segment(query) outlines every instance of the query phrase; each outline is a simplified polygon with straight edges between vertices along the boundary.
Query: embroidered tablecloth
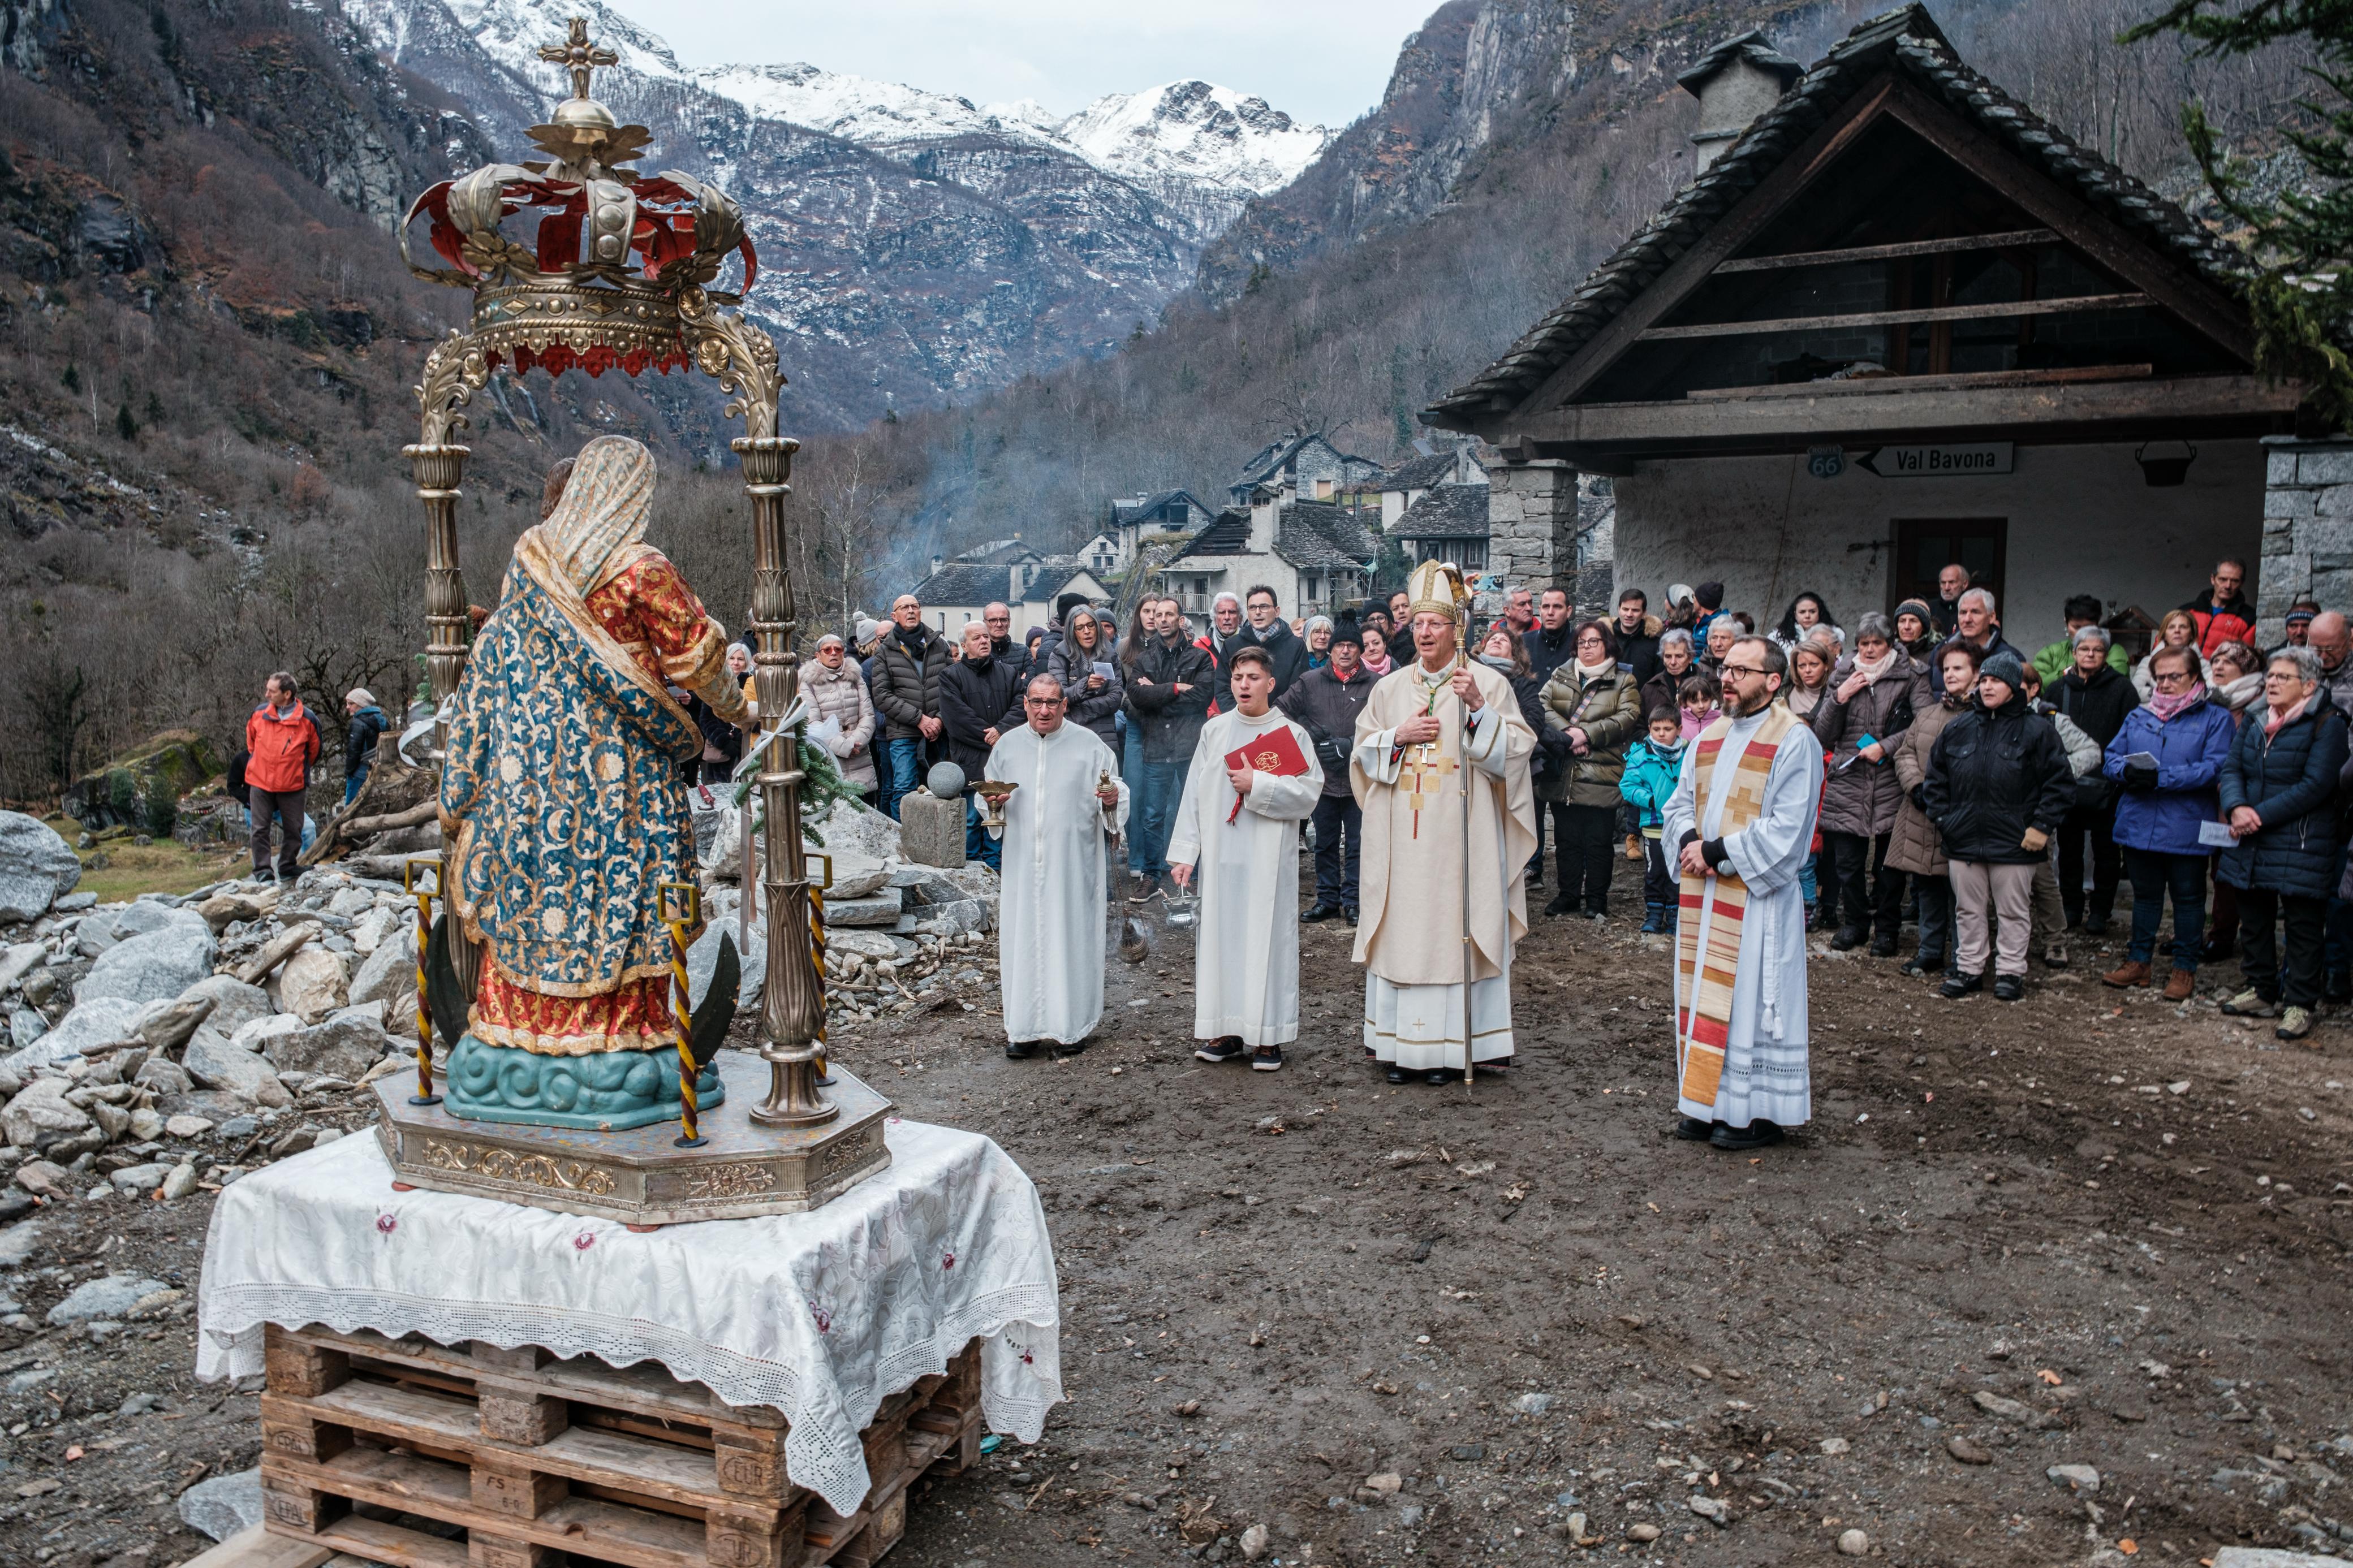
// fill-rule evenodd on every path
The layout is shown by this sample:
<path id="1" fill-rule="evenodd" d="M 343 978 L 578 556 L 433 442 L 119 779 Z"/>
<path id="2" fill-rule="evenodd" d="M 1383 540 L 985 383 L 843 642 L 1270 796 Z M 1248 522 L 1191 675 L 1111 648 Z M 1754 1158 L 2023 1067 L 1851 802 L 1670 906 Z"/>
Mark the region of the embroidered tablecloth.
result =
<path id="1" fill-rule="evenodd" d="M 1034 1442 L 1050 1406 L 1060 1400 L 1057 1278 L 1042 1206 L 1030 1179 L 989 1138 L 896 1118 L 885 1128 L 893 1164 L 812 1214 L 675 1225 L 636 1235 L 622 1225 L 450 1194 L 393 1191 L 391 1171 L 372 1133 L 353 1134 L 244 1177 L 220 1194 L 207 1238 L 200 1290 L 197 1376 L 213 1380 L 260 1373 L 265 1323 L 423 1335 L 443 1344 L 540 1345 L 562 1356 L 591 1354 L 618 1367 L 649 1359 L 738 1405 L 773 1405 L 787 1416 L 786 1472 L 844 1514 L 856 1509 L 871 1484 L 859 1436 L 884 1398 L 945 1365 L 974 1336 L 983 1336 L 983 1412 L 992 1428 Z"/>

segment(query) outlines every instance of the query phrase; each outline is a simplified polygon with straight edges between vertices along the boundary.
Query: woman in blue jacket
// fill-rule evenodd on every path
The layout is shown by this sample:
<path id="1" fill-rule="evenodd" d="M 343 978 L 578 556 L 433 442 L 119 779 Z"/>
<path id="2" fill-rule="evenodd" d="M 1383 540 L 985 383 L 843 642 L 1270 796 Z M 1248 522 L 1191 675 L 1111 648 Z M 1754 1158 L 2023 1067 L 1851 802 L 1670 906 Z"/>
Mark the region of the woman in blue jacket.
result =
<path id="1" fill-rule="evenodd" d="M 2146 704 L 2132 710 L 2105 752 L 2104 773 L 2122 786 L 2114 830 L 2135 895 L 2127 963 L 2102 978 L 2115 987 L 2147 986 L 2168 892 L 2173 900 L 2173 970 L 2163 989 L 2167 1000 L 2179 1003 L 2192 994 L 2203 930 L 2206 865 L 2211 849 L 2200 841 L 2200 826 L 2221 820 L 2218 779 L 2235 739 L 2235 721 L 2226 708 L 2208 701 L 2202 660 L 2193 647 L 2162 648 L 2149 660 L 2154 693 Z M 2154 763 L 2127 761 L 2142 755 Z"/>
<path id="2" fill-rule="evenodd" d="M 2246 988 L 2221 1006 L 2232 1016 L 2281 1018 L 2274 1034 L 2286 1041 L 2305 1038 L 2322 993 L 2325 910 L 2334 888 L 2339 844 L 2335 795 L 2348 752 L 2348 719 L 2332 704 L 2316 653 L 2290 646 L 2272 654 L 2263 676 L 2263 700 L 2251 707 L 2220 778 L 2220 803 L 2235 839 L 2221 854 L 2219 880 L 2239 889 Z M 2284 966 L 2273 931 L 2276 915 L 2284 915 L 2286 933 Z"/>

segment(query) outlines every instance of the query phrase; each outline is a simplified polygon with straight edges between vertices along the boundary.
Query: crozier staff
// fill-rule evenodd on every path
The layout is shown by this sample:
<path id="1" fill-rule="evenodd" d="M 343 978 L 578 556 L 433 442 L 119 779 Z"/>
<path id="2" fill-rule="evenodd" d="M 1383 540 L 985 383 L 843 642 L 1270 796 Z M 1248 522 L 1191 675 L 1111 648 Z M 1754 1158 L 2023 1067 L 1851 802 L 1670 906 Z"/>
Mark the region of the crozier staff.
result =
<path id="1" fill-rule="evenodd" d="M 1002 840 L 999 928 L 1003 1007 L 1008 1058 L 1025 1060 L 1050 1041 L 1058 1056 L 1076 1053 L 1099 1023 L 1103 1004 L 1107 840 L 1125 825 L 1130 798 L 1113 753 L 1092 731 L 1066 721 L 1066 694 L 1056 677 L 1041 674 L 1029 680 L 1022 701 L 1026 723 L 998 738 L 987 757 L 984 777 L 1018 785 L 1005 802 L 1005 826 L 987 830 Z"/>
<path id="2" fill-rule="evenodd" d="M 1724 711 L 1685 749 L 1678 781 L 1664 814 L 1663 838 L 1674 847 L 1682 884 L 1673 982 L 1681 1119 L 1676 1136 L 1737 1151 L 1781 1142 L 1785 1129 L 1810 1119 L 1804 900 L 1799 879 L 1813 834 L 1822 766 L 1820 742 L 1775 696 L 1788 679 L 1787 656 L 1769 638 L 1746 636 L 1731 644 L 1721 668 Z"/>
<path id="3" fill-rule="evenodd" d="M 1494 668 L 1458 662 L 1457 605 L 1447 566 L 1430 561 L 1416 569 L 1408 596 L 1416 660 L 1378 682 L 1356 721 L 1350 777 L 1364 819 L 1360 918 L 1353 956 L 1367 967 L 1365 1043 L 1395 1083 L 1416 1072 L 1433 1084 L 1458 1079 L 1465 1058 L 1465 984 L 1469 985 L 1470 1058 L 1500 1067 L 1514 1054 L 1508 973 L 1514 943 L 1526 931 L 1525 876 L 1535 842 L 1529 758 L 1536 743 L 1508 681 Z M 1468 910 L 1468 942 L 1436 939 L 1461 910 Z M 1466 757 L 1472 773 L 1466 794 L 1458 774 Z"/>

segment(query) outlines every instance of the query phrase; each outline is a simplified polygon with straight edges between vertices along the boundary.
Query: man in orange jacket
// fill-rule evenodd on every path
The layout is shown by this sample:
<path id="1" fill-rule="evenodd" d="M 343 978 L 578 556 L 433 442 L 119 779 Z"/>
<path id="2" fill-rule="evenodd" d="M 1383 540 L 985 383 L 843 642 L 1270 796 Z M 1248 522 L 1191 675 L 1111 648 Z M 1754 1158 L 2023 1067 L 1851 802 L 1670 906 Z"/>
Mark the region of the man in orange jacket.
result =
<path id="1" fill-rule="evenodd" d="M 248 799 L 252 826 L 253 878 L 258 880 L 293 880 L 301 842 L 305 792 L 309 771 L 321 753 L 320 732 L 298 698 L 292 676 L 280 670 L 267 678 L 265 701 L 249 716 L 246 732 Z M 270 826 L 273 815 L 282 823 L 281 843 L 276 872 L 270 870 Z"/>

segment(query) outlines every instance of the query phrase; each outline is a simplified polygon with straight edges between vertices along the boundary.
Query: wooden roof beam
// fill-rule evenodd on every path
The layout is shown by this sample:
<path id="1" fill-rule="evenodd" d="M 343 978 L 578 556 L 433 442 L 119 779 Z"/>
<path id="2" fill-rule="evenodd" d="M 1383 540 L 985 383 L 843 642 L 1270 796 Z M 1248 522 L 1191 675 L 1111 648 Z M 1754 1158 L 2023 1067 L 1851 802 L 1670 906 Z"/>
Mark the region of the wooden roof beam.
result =
<path id="1" fill-rule="evenodd" d="M 2055 232 L 2045 227 L 2014 231 L 1835 249 L 1819 250 L 1727 260 L 1715 269 L 1716 275 L 1848 264 L 1973 251 L 2046 245 L 2059 240 Z"/>
<path id="2" fill-rule="evenodd" d="M 2147 294 L 2134 292 L 1905 310 L 1657 327 L 1640 333 L 1635 342 L 1646 342 L 1978 320 L 2144 308 L 2154 303 Z"/>

